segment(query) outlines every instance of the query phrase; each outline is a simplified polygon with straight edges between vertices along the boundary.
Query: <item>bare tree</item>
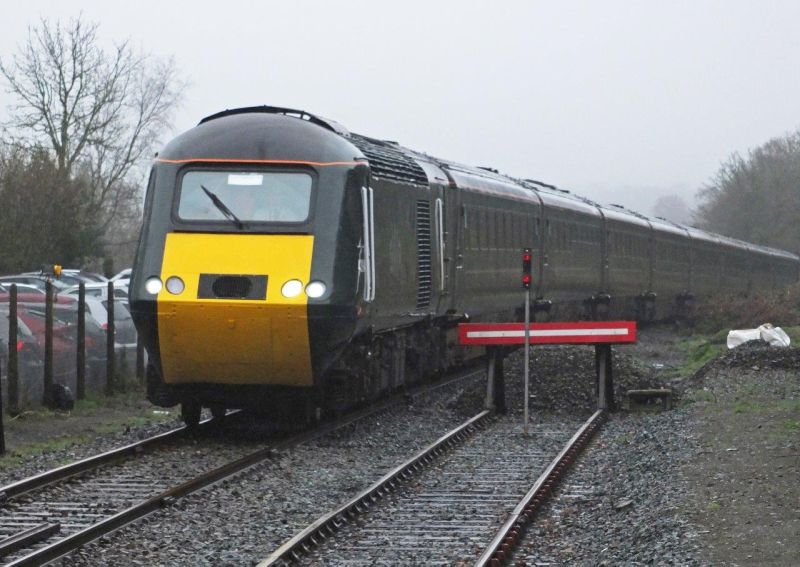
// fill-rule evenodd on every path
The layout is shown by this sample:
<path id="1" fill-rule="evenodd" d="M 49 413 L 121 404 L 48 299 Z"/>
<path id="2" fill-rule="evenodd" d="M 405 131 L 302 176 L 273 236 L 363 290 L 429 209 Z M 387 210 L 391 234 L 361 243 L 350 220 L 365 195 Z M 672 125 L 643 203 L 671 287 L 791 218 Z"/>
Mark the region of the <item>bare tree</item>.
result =
<path id="1" fill-rule="evenodd" d="M 50 148 L 59 171 L 68 178 L 78 174 L 89 179 L 88 211 L 96 215 L 102 230 L 113 221 L 120 209 L 138 202 L 138 183 L 125 182 L 126 178 L 150 151 L 161 133 L 168 127 L 173 114 L 180 102 L 184 85 L 172 59 L 163 60 L 135 50 L 127 40 L 105 51 L 98 40 L 96 23 L 88 23 L 80 16 L 65 25 L 44 20 L 29 30 L 28 40 L 9 61 L 0 61 L 0 74 L 7 80 L 8 91 L 16 100 L 10 107 L 11 119 L 5 124 L 6 132 L 18 146 Z"/>

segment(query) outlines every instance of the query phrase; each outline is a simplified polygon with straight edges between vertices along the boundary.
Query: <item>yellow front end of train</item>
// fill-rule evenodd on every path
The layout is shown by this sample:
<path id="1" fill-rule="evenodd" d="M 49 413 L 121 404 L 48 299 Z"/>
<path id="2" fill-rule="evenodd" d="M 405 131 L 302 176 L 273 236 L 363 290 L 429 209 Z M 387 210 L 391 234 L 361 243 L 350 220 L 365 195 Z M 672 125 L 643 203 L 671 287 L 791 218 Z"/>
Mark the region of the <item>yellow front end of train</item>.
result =
<path id="1" fill-rule="evenodd" d="M 310 235 L 284 234 L 227 234 L 171 232 L 167 234 L 160 277 L 165 283 L 171 278 L 180 278 L 185 286 L 179 294 L 172 293 L 166 285 L 157 295 L 158 333 L 163 379 L 166 384 L 186 384 L 195 383 L 311 386 L 313 382 L 308 329 L 307 296 L 302 291 L 288 298 L 282 292 L 283 285 L 291 279 L 304 284 L 309 281 L 314 237 Z M 201 292 L 203 283 L 226 277 L 231 281 L 244 276 L 266 282 L 263 297 L 241 299 L 222 292 L 218 295 Z"/>

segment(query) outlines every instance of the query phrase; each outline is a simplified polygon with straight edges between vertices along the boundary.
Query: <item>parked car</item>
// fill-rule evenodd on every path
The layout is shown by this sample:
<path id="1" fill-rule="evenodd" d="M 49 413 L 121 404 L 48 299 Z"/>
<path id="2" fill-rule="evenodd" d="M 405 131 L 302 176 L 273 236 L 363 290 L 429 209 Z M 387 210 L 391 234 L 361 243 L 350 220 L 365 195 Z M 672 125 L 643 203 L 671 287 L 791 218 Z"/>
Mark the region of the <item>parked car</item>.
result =
<path id="1" fill-rule="evenodd" d="M 86 297 L 94 297 L 103 300 L 107 300 L 108 296 L 108 282 L 104 283 L 97 283 L 85 284 L 85 291 Z M 128 285 L 120 281 L 115 281 L 113 285 L 115 299 L 120 300 L 127 304 L 128 296 Z M 79 286 L 72 286 L 59 293 L 65 295 L 77 298 L 79 293 Z"/>
<path id="2" fill-rule="evenodd" d="M 15 283 L 0 283 L 0 294 L 10 294 L 10 290 L 12 285 L 17 285 L 18 294 L 23 293 L 34 293 L 43 297 L 45 296 L 45 291 L 35 286 L 27 284 Z"/>
<path id="3" fill-rule="evenodd" d="M 104 308 L 99 300 L 92 298 L 86 298 L 85 311 L 85 343 L 87 388 L 101 389 L 105 386 L 107 351 L 106 341 L 107 331 L 107 326 L 102 326 L 93 313 L 98 311 L 96 303 L 99 307 L 99 311 L 104 312 Z M 70 325 L 70 337 L 73 341 L 77 341 L 77 300 L 70 297 L 64 298 L 71 301 L 71 306 L 67 309 L 60 310 L 58 317 Z M 98 313 L 105 323 L 107 315 Z M 121 351 L 117 347 L 115 340 L 115 352 Z M 75 344 L 74 352 L 78 351 Z"/>
<path id="4" fill-rule="evenodd" d="M 76 355 L 75 328 L 67 322 L 68 317 L 64 317 L 64 312 L 70 310 L 56 304 L 54 308 L 52 349 L 53 353 L 53 377 L 54 381 L 74 388 L 76 369 Z M 41 303 L 19 303 L 18 308 L 18 316 L 32 332 L 42 353 L 45 351 L 45 305 Z"/>
<path id="5" fill-rule="evenodd" d="M 131 364 L 135 363 L 137 340 L 137 332 L 127 305 L 122 302 L 115 302 L 114 307 L 115 350 L 118 360 Z M 108 325 L 108 300 L 99 301 L 93 298 L 86 298 L 87 307 L 103 329 L 107 331 Z"/>
<path id="6" fill-rule="evenodd" d="M 61 275 L 57 276 L 53 274 L 47 274 L 46 277 L 48 277 L 53 281 L 57 281 L 66 286 L 78 285 L 82 281 L 86 281 L 84 278 L 80 277 L 76 274 L 70 273 L 66 273 L 62 271 Z M 39 272 L 27 272 L 19 275 L 26 276 L 40 276 L 43 275 Z"/>
<path id="7" fill-rule="evenodd" d="M 15 347 L 17 351 L 18 369 L 18 387 L 20 408 L 37 404 L 41 401 L 43 380 L 43 361 L 42 352 L 33 333 L 18 315 L 17 320 L 17 339 Z M 0 304 L 0 364 L 2 368 L 0 375 L 0 386 L 2 390 L 4 404 L 8 406 L 8 366 L 9 354 L 8 350 L 9 334 L 9 313 L 7 304 Z"/>
<path id="8" fill-rule="evenodd" d="M 115 275 L 108 279 L 111 281 L 124 283 L 127 286 L 129 286 L 132 271 L 131 267 L 126 269 L 124 269 Z"/>
<path id="9" fill-rule="evenodd" d="M 98 283 L 107 282 L 108 278 L 103 275 L 78 269 L 62 269 L 62 279 L 65 274 L 80 279 L 86 283 Z"/>
<path id="10" fill-rule="evenodd" d="M 49 279 L 56 291 L 63 290 L 71 286 L 59 280 L 49 276 L 30 274 L 19 274 L 17 275 L 0 276 L 0 283 L 5 284 L 9 284 L 13 283 L 30 285 L 44 291 L 46 282 Z"/>

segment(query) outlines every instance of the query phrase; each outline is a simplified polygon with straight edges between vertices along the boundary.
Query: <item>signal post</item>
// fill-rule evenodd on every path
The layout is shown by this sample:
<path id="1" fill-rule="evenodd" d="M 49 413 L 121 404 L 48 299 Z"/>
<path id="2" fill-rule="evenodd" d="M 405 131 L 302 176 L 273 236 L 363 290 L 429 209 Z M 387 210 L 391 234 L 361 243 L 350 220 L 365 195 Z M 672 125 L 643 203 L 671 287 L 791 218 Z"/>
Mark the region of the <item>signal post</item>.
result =
<path id="1" fill-rule="evenodd" d="M 598 410 L 614 409 L 612 359 L 611 345 L 636 343 L 636 321 L 588 321 L 576 322 L 530 323 L 530 290 L 532 281 L 531 266 L 531 249 L 526 247 L 523 251 L 523 266 L 522 283 L 525 294 L 525 323 L 459 323 L 459 344 L 464 345 L 483 345 L 487 347 L 488 360 L 487 375 L 487 407 L 492 407 L 501 413 L 505 411 L 503 360 L 509 346 L 524 345 L 524 433 L 528 434 L 529 412 L 529 368 L 531 344 L 573 344 L 594 345 L 595 351 Z"/>

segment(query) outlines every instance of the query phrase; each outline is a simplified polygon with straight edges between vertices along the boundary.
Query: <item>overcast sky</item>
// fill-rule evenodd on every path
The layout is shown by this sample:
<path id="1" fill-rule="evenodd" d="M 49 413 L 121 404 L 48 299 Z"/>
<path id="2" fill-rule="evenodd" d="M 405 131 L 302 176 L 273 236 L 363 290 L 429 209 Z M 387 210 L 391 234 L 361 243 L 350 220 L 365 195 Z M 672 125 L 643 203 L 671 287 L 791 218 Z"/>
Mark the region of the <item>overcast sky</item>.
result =
<path id="1" fill-rule="evenodd" d="M 295 107 L 332 118 L 355 132 L 395 140 L 413 148 L 469 164 L 495 167 L 509 174 L 545 180 L 603 202 L 619 202 L 647 213 L 658 196 L 676 192 L 689 200 L 732 151 L 742 152 L 800 126 L 800 42 L 798 38 L 800 2 L 713 1 L 659 2 L 410 1 L 208 1 L 178 2 L 139 0 L 134 2 L 28 0 L 4 3 L 0 25 L 0 57 L 5 59 L 27 38 L 27 29 L 41 18 L 66 19 L 79 13 L 100 23 L 100 35 L 110 42 L 128 38 L 159 57 L 173 56 L 191 83 L 171 134 L 191 128 L 202 117 L 225 108 L 261 104 Z M 1 92 L 2 118 L 10 96 Z"/>

